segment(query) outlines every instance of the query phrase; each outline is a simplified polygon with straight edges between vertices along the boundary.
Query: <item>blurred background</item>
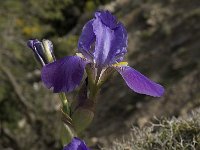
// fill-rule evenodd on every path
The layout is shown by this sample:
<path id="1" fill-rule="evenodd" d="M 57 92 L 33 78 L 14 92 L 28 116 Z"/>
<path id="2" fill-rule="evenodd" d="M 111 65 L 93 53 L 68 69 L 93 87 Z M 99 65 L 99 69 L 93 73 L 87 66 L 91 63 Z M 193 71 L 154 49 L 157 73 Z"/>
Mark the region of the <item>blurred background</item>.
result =
<path id="1" fill-rule="evenodd" d="M 67 55 L 71 55 L 75 54 L 77 47 L 77 41 L 83 26 L 88 20 L 92 18 L 96 9 L 106 9 L 111 11 L 126 27 L 129 39 L 127 60 L 131 66 L 138 70 L 153 80 L 161 84 L 165 87 L 166 91 L 164 96 L 160 98 L 154 98 L 147 96 L 134 93 L 127 87 L 121 77 L 116 73 L 103 87 L 100 93 L 95 119 L 92 124 L 82 136 L 91 145 L 98 147 L 102 147 L 111 145 L 113 140 L 119 139 L 128 134 L 132 126 L 143 127 L 153 120 L 154 116 L 158 118 L 167 117 L 176 117 L 183 116 L 200 107 L 200 1 L 198 0 L 129 0 L 34 0 L 0 0 L 0 122 L 0 150 L 58 150 L 62 149 L 60 138 L 61 130 L 61 125 L 60 116 L 58 112 L 59 102 L 58 96 L 47 89 L 42 84 L 40 78 L 40 68 L 34 59 L 32 51 L 25 45 L 28 39 L 36 38 L 41 39 L 45 38 L 53 41 L 56 58 L 60 58 Z"/>

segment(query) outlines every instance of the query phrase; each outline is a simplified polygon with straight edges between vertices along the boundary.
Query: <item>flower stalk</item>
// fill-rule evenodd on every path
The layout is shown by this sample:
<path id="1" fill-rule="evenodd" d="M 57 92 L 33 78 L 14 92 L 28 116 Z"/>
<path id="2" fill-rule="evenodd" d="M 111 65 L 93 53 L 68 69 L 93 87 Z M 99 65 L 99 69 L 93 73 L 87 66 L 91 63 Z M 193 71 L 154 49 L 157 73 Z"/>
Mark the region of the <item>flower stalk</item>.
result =
<path id="1" fill-rule="evenodd" d="M 69 115 L 70 115 L 70 109 L 69 105 L 68 100 L 65 93 L 61 92 L 63 93 L 60 93 L 58 94 L 62 104 L 62 108 L 63 112 Z"/>

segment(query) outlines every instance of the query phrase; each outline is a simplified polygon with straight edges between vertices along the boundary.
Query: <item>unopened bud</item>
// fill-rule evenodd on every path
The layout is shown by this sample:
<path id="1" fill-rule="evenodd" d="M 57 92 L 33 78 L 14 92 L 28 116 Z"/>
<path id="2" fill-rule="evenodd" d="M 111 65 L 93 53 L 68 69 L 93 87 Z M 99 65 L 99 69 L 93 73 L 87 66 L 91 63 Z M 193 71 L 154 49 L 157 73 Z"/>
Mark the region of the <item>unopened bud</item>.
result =
<path id="1" fill-rule="evenodd" d="M 55 58 L 53 50 L 53 45 L 51 41 L 44 39 L 43 38 L 42 42 L 44 49 L 44 55 L 48 63 L 55 61 Z"/>
<path id="2" fill-rule="evenodd" d="M 39 40 L 35 39 L 33 40 L 29 40 L 27 44 L 29 48 L 31 48 L 32 49 L 34 53 L 36 58 L 42 65 L 43 67 L 46 64 L 53 62 L 55 59 L 55 57 L 53 51 L 53 46 L 52 42 L 48 40 L 43 40 L 41 43 Z"/>

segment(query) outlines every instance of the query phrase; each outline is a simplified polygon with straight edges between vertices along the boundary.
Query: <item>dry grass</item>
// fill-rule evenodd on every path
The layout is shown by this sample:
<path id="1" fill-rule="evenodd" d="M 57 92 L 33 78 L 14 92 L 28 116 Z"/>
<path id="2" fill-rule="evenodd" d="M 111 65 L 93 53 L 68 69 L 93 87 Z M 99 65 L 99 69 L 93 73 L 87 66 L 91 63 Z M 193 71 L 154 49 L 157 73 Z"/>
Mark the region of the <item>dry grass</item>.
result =
<path id="1" fill-rule="evenodd" d="M 155 120 L 159 123 L 154 123 L 149 127 L 148 127 L 141 129 L 134 127 L 133 127 L 129 136 L 125 137 L 124 137 L 122 141 L 115 141 L 113 146 L 108 149 L 117 150 L 196 150 L 200 149 L 200 119 L 199 121 L 200 115 L 200 109 L 188 116 L 184 118 L 174 118 L 170 120 L 165 119 L 159 120 Z"/>

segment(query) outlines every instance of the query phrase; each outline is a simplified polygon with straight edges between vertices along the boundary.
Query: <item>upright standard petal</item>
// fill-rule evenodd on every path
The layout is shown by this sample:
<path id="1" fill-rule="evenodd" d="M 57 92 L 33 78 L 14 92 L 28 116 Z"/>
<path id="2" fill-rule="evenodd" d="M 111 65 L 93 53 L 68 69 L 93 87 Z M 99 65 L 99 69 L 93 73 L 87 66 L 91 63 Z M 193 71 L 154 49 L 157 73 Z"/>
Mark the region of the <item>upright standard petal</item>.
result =
<path id="1" fill-rule="evenodd" d="M 84 72 L 84 70 L 86 63 L 82 58 L 75 56 L 68 56 L 66 57 L 65 57 L 52 63 L 45 65 L 42 69 L 41 77 L 43 81 L 47 88 L 53 88 L 53 90 L 55 93 L 62 92 L 69 92 L 75 89 L 80 83 L 82 79 Z"/>
<path id="2" fill-rule="evenodd" d="M 94 22 L 93 23 L 94 32 L 96 36 L 95 50 L 94 55 L 95 63 L 100 67 L 104 67 L 106 62 L 106 60 L 109 54 L 109 52 L 112 46 L 112 42 L 115 37 L 114 38 L 114 33 L 111 29 L 107 27 L 101 22 L 100 18 L 96 18 Z"/>
<path id="3" fill-rule="evenodd" d="M 108 13 L 107 12 L 105 16 L 105 12 L 98 12 L 95 14 L 96 18 L 93 23 L 93 28 L 96 38 L 95 48 L 94 55 L 95 63 L 100 67 L 105 67 L 105 66 L 113 64 L 118 58 L 123 57 L 126 52 L 127 42 L 127 33 L 124 27 L 121 23 L 117 23 L 116 21 L 112 21 L 113 19 L 109 23 L 108 18 L 112 18 L 115 17 Z M 115 23 L 115 27 L 114 25 Z"/>
<path id="4" fill-rule="evenodd" d="M 63 150 L 91 150 L 86 146 L 85 142 L 78 138 L 74 137 L 70 143 L 63 148 Z"/>
<path id="5" fill-rule="evenodd" d="M 118 26 L 118 22 L 115 16 L 114 16 L 108 11 L 97 11 L 95 14 L 95 16 L 100 18 L 102 22 L 103 23 L 111 29 L 113 29 L 117 27 Z"/>
<path id="6" fill-rule="evenodd" d="M 126 50 L 128 43 L 127 45 L 128 39 L 127 32 L 125 28 L 122 23 L 118 23 L 118 27 L 116 28 L 115 28 L 114 32 L 115 36 L 115 40 L 113 40 L 112 48 L 111 49 L 109 55 L 107 59 L 108 62 L 109 60 L 112 64 L 118 62 L 122 61 L 124 56 L 127 52 L 127 48 Z"/>
<path id="7" fill-rule="evenodd" d="M 160 85 L 152 81 L 143 75 L 139 72 L 132 68 L 128 66 L 124 66 L 122 67 L 115 67 L 117 71 L 121 74 L 127 85 L 134 91 L 141 94 L 144 94 L 156 97 L 158 97 L 162 96 L 164 92 L 164 88 Z"/>
<path id="8" fill-rule="evenodd" d="M 88 21 L 83 28 L 81 35 L 78 42 L 78 48 L 79 52 L 81 52 L 85 57 L 89 59 L 93 59 L 93 53 L 91 49 L 91 45 L 95 42 L 95 35 L 93 31 L 93 27 L 92 24 L 94 20 L 93 18 L 92 20 Z"/>

